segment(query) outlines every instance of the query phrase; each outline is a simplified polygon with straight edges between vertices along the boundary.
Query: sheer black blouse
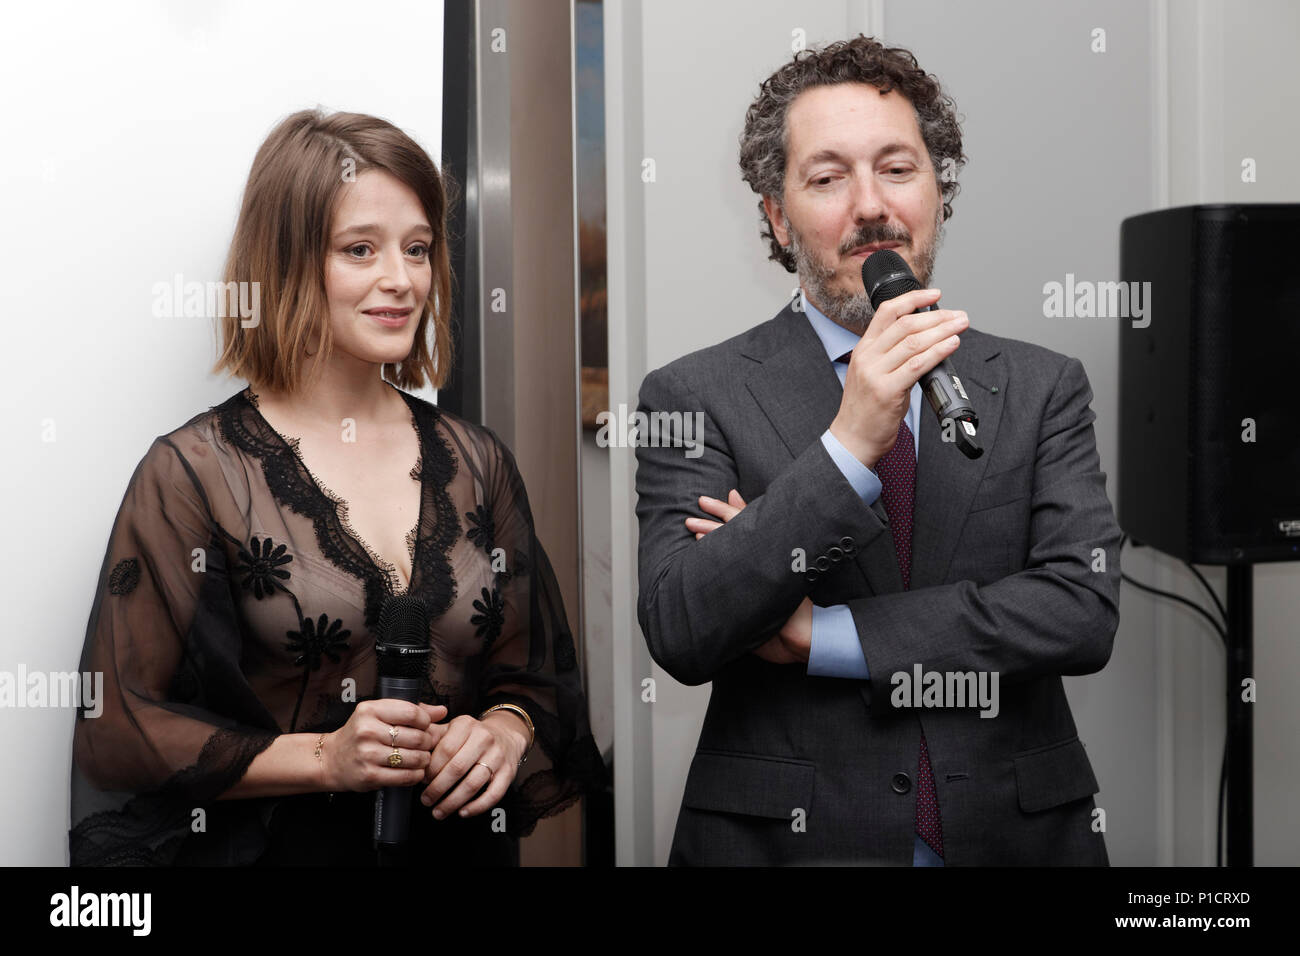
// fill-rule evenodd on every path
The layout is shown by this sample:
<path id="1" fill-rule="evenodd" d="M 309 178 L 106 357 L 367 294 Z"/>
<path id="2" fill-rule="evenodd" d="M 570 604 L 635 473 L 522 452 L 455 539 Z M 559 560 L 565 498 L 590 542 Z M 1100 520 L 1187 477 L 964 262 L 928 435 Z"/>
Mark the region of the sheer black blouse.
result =
<path id="1" fill-rule="evenodd" d="M 371 793 L 217 800 L 280 733 L 336 731 L 376 688 L 374 637 L 384 600 L 405 592 L 427 604 L 432 653 L 422 700 L 448 706 L 451 718 L 509 700 L 527 709 L 536 729 L 536 744 L 501 803 L 506 814 L 420 825 L 416 833 L 436 850 L 494 855 L 502 826 L 511 839 L 529 833 L 539 818 L 560 811 L 585 791 L 604 785 L 605 772 L 590 731 L 573 641 L 554 574 L 535 532 L 527 494 L 511 453 L 490 429 L 469 423 L 401 390 L 419 437 L 420 458 L 410 476 L 422 486 L 420 517 L 407 538 L 412 570 L 409 586 L 350 529 L 346 504 L 315 479 L 298 453 L 297 442 L 274 431 L 248 388 L 153 442 L 131 477 L 110 536 L 87 629 L 80 669 L 103 672 L 105 705 L 97 719 L 77 714 L 74 740 L 70 856 L 73 865 L 282 862 L 357 862 L 366 858 Z M 461 835 L 439 846 L 440 833 Z"/>

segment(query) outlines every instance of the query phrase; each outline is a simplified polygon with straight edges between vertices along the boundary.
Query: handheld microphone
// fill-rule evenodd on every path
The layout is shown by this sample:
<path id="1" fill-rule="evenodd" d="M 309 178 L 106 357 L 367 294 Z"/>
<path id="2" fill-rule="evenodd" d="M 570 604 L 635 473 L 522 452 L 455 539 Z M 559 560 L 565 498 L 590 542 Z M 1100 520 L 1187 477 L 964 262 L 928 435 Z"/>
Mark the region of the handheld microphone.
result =
<path id="1" fill-rule="evenodd" d="M 922 390 L 946 435 L 951 431 L 956 445 L 969 459 L 978 459 L 984 452 L 976 440 L 978 417 L 957 375 L 946 359 L 919 378 Z M 903 258 L 892 250 L 880 250 L 871 254 L 863 263 L 862 272 L 864 287 L 874 308 L 879 309 L 884 302 L 903 294 L 922 288 Z M 929 305 L 916 310 L 920 312 L 935 310 L 935 305 Z"/>
<path id="2" fill-rule="evenodd" d="M 430 652 L 427 608 L 422 601 L 409 595 L 395 595 L 387 599 L 382 607 L 375 646 L 377 662 L 377 694 L 379 698 L 404 700 L 416 703 L 427 671 Z M 377 849 L 392 849 L 405 843 L 408 838 L 415 785 L 402 787 L 384 787 L 376 793 L 374 824 L 374 841 Z"/>

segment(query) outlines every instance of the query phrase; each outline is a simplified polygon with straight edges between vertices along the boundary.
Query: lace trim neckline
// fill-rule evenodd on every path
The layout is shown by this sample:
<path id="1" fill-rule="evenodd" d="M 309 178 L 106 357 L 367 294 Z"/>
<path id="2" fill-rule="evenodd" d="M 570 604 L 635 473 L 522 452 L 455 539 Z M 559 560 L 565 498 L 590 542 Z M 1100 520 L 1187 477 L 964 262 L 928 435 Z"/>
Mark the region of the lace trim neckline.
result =
<path id="1" fill-rule="evenodd" d="M 383 605 L 395 590 L 394 576 L 354 532 L 345 527 L 336 496 L 331 497 L 309 472 L 290 442 L 271 427 L 255 404 L 255 395 L 250 386 L 236 393 L 215 409 L 217 429 L 231 446 L 259 462 L 271 496 L 281 505 L 311 520 L 322 555 L 337 567 L 364 582 L 366 627 L 377 629 Z M 401 396 L 413 414 L 420 443 L 421 520 L 413 541 L 412 578 L 403 594 L 423 600 L 432 623 L 453 605 L 458 591 L 449 555 L 462 530 L 451 490 L 460 465 L 442 430 L 440 409 L 386 382 Z"/>
<path id="2" fill-rule="evenodd" d="M 417 434 L 418 450 L 416 461 L 408 476 L 421 483 L 420 505 L 414 526 L 406 533 L 405 541 L 412 575 L 403 587 L 399 570 L 374 550 L 352 525 L 349 516 L 349 503 L 326 486 L 307 465 L 300 452 L 300 438 L 287 436 L 278 431 L 261 412 L 259 398 L 249 384 L 241 393 L 255 412 L 258 419 L 266 428 L 275 433 L 290 451 L 323 496 L 331 502 L 338 520 L 343 529 L 364 550 L 376 567 L 387 578 L 389 590 L 394 595 L 409 595 L 416 572 L 416 547 L 424 515 L 424 439 L 414 411 L 404 392 L 387 382 L 402 398 L 406 404 L 411 423 Z"/>

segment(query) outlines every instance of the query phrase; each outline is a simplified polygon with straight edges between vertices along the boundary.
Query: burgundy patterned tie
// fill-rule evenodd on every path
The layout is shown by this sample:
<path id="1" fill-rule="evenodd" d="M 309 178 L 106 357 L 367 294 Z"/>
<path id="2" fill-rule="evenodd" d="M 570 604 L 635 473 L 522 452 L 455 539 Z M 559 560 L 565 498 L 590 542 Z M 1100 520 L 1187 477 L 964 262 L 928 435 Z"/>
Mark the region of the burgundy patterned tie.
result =
<path id="1" fill-rule="evenodd" d="M 913 434 L 902 420 L 895 444 L 878 462 L 875 469 L 882 485 L 881 497 L 889 520 L 904 588 L 910 588 L 910 579 L 916 459 Z M 943 857 L 942 830 L 933 774 L 923 731 L 920 741 L 915 827 L 917 833 L 939 857 Z"/>

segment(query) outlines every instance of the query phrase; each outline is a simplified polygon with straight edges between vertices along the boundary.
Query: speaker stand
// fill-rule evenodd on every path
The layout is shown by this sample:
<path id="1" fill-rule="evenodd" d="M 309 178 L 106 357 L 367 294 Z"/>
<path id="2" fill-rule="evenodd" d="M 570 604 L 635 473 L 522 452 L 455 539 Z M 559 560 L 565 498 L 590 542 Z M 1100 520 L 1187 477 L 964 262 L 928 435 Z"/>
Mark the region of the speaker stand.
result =
<path id="1" fill-rule="evenodd" d="M 1226 731 L 1227 793 L 1226 864 L 1230 867 L 1253 867 L 1253 703 L 1243 701 L 1243 681 L 1253 677 L 1253 564 L 1226 565 L 1227 578 Z"/>

